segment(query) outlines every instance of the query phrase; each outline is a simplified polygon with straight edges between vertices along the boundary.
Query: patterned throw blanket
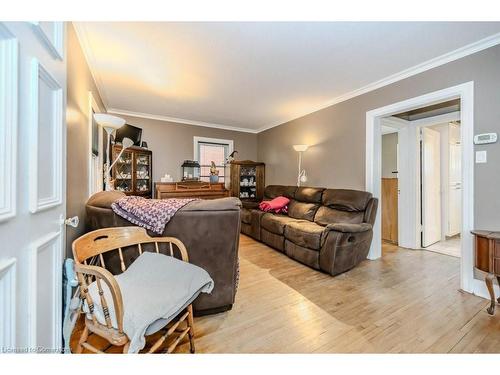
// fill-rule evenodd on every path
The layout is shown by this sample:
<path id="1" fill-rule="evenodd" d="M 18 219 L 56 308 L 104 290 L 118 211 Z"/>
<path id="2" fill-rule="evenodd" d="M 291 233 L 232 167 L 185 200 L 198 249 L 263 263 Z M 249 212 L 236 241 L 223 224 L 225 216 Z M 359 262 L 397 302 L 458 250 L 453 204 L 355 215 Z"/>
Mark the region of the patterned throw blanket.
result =
<path id="1" fill-rule="evenodd" d="M 134 224 L 152 231 L 157 234 L 162 234 L 165 227 L 178 210 L 190 202 L 198 199 L 187 198 L 185 199 L 148 199 L 136 196 L 126 196 L 115 201 L 111 206 L 113 211 L 118 215 L 124 218 Z"/>

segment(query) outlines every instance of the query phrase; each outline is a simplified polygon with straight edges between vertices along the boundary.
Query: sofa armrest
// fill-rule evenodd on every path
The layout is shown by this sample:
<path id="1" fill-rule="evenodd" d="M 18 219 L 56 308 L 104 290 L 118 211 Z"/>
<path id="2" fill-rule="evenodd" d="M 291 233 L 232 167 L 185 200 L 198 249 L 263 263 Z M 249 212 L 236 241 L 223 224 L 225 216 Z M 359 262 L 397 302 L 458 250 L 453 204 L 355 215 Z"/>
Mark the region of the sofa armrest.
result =
<path id="1" fill-rule="evenodd" d="M 367 223 L 356 224 L 344 223 L 335 223 L 333 224 L 328 224 L 326 227 L 327 229 L 339 232 L 346 233 L 358 233 L 368 231 L 372 229 L 372 225 Z"/>

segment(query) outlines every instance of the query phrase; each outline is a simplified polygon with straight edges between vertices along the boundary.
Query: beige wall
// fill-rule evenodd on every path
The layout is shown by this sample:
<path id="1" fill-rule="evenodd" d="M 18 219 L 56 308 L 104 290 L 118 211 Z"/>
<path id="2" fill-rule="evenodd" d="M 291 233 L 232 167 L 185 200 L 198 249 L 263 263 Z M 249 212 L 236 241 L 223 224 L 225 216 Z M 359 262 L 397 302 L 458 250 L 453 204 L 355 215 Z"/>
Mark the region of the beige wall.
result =
<path id="1" fill-rule="evenodd" d="M 170 122 L 125 116 L 120 116 L 130 124 L 142 128 L 142 140 L 148 142 L 148 147 L 153 153 L 153 177 L 154 181 L 159 181 L 160 177 L 168 173 L 176 180 L 181 179 L 181 165 L 184 160 L 189 159 L 193 159 L 193 137 L 197 136 L 224 139 L 230 139 L 234 141 L 234 150 L 238 150 L 237 159 L 243 160 L 245 159 L 256 160 L 257 154 L 257 135 L 255 134 L 182 124 Z"/>
<path id="2" fill-rule="evenodd" d="M 398 133 L 390 133 L 382 136 L 382 178 L 397 178 L 397 174 L 391 172 L 397 171 L 397 151 L 398 137 Z"/>
<path id="3" fill-rule="evenodd" d="M 67 127 L 67 217 L 79 216 L 80 224 L 78 228 L 67 227 L 67 252 L 71 253 L 70 247 L 73 240 L 83 233 L 85 228 L 85 203 L 88 198 L 88 178 L 89 120 L 89 91 L 91 91 L 98 105 L 103 105 L 76 35 L 73 25 L 69 23 L 67 29 L 67 111 L 66 115 Z"/>
<path id="4" fill-rule="evenodd" d="M 475 134 L 486 132 L 500 132 L 500 46 L 496 46 L 475 54 L 430 70 L 292 121 L 258 134 L 258 159 L 266 163 L 266 184 L 295 184 L 297 163 L 290 163 L 298 157 L 292 148 L 292 144 L 307 143 L 313 146 L 304 154 L 304 163 L 309 179 L 308 185 L 343 188 L 365 189 L 365 140 L 366 112 L 393 103 L 466 82 L 474 80 L 474 118 Z M 475 226 L 482 229 L 497 230 L 500 226 L 500 197 L 497 189 L 500 184 L 500 143 L 475 146 L 475 150 L 488 150 L 488 163 L 474 165 L 475 183 L 474 190 Z"/>

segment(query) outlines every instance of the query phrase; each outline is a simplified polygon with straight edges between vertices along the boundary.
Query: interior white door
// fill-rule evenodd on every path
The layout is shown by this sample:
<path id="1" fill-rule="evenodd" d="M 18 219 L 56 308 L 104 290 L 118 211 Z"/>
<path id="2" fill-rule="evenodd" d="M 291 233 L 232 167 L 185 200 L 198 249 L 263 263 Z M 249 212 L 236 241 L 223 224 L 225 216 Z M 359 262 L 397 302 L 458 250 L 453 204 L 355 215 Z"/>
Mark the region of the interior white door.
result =
<path id="1" fill-rule="evenodd" d="M 449 190 L 448 198 L 449 196 L 448 207 L 448 225 L 447 236 L 453 236 L 459 234 L 461 231 L 461 196 L 462 192 L 461 179 L 461 145 L 458 139 L 450 137 L 449 154 Z M 455 124 L 454 126 L 458 128 Z"/>
<path id="2" fill-rule="evenodd" d="M 62 269 L 64 249 L 64 227 L 66 192 L 66 125 L 65 121 L 66 97 L 65 23 L 61 22 L 0 22 L 0 113 L 0 171 L 0 277 L 0 347 L 9 350 L 16 347 L 31 351 L 53 352 L 62 350 Z"/>
<path id="3" fill-rule="evenodd" d="M 441 240 L 441 188 L 440 157 L 440 132 L 427 128 L 422 128 L 422 166 L 421 170 L 422 188 L 422 246 L 426 247 Z"/>

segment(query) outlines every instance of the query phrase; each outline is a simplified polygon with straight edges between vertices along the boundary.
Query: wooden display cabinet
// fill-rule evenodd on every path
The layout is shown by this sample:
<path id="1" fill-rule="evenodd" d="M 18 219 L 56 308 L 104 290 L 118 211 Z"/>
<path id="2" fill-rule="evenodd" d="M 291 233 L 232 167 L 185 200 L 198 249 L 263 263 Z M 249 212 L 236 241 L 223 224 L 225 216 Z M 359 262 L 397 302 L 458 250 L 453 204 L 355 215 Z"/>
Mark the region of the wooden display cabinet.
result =
<path id="1" fill-rule="evenodd" d="M 127 195 L 133 195 L 142 196 L 150 199 L 152 195 L 152 151 L 136 146 L 126 149 L 120 158 L 113 167 L 112 172 L 112 178 L 114 182 L 114 189 L 123 192 Z M 122 148 L 122 145 L 113 145 L 112 152 L 112 162 L 116 159 Z"/>
<path id="2" fill-rule="evenodd" d="M 237 197 L 244 202 L 246 201 L 259 202 L 263 199 L 265 184 L 265 164 L 261 162 L 255 162 L 247 160 L 243 161 L 232 161 L 230 164 L 230 188 L 231 196 Z"/>

